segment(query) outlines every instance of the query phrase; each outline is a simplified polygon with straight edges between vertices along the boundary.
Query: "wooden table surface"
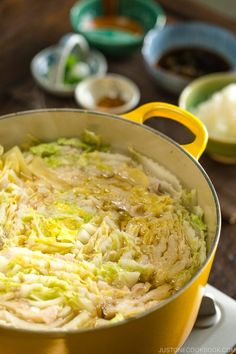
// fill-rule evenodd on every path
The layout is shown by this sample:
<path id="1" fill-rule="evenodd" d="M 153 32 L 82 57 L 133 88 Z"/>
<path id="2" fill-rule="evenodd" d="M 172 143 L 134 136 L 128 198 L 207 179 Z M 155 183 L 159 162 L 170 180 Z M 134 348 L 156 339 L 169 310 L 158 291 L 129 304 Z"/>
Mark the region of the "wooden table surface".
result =
<path id="1" fill-rule="evenodd" d="M 29 68 L 32 57 L 42 49 L 57 42 L 62 35 L 71 31 L 69 20 L 69 11 L 75 0 L 50 0 L 44 1 L 20 0 L 0 0 L 0 31 L 1 35 L 0 46 L 0 115 L 18 111 L 48 107 L 77 107 L 74 99 L 58 99 L 45 93 L 36 86 L 30 74 Z M 220 242 L 209 281 L 213 285 L 236 299 L 236 224 L 230 224 L 229 219 L 236 210 L 236 166 L 229 166 L 216 163 L 205 154 L 200 161 L 212 180 L 218 193 L 222 208 L 223 222 Z M 129 57 L 116 59 L 108 58 L 109 71 L 125 75 L 133 80 L 139 87 L 141 91 L 141 104 L 153 101 L 164 101 L 176 104 L 178 99 L 160 90 L 152 81 L 145 70 L 141 54 L 138 52 Z M 224 24 L 236 33 L 236 24 L 227 21 L 220 16 L 216 16 L 211 12 L 206 13 L 202 7 L 196 8 L 191 12 L 186 0 L 181 0 L 183 12 L 180 17 L 177 6 L 172 5 L 180 1 L 160 0 L 168 14 L 168 21 L 184 20 L 192 17 L 206 20 L 206 14 L 209 21 Z M 165 121 L 156 122 L 153 118 L 149 124 L 161 130 L 182 143 L 185 135 L 180 128 L 176 129 Z"/>

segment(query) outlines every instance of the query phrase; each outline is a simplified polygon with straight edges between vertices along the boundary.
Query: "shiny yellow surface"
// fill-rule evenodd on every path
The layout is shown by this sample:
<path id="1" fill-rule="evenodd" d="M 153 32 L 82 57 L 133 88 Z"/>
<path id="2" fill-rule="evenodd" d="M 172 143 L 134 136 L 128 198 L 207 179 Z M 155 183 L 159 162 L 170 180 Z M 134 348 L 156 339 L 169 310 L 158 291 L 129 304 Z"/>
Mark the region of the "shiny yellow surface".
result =
<path id="1" fill-rule="evenodd" d="M 141 106 L 135 110 L 130 112 L 123 115 L 123 119 L 124 118 L 143 124 L 148 118 L 155 116 L 160 116 L 164 118 L 168 118 L 176 121 L 180 123 L 189 129 L 195 136 L 195 140 L 190 144 L 182 145 L 182 147 L 198 160 L 207 146 L 208 134 L 206 128 L 200 120 L 190 113 L 176 106 L 170 104 L 159 102 L 153 102 Z"/>

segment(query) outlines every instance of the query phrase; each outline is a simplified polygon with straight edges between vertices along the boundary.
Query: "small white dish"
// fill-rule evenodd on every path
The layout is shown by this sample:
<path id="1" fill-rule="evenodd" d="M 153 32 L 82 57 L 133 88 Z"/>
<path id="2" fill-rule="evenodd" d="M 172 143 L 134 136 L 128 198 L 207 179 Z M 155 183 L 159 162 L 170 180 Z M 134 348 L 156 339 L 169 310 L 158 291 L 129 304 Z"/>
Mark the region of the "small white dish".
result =
<path id="1" fill-rule="evenodd" d="M 51 46 L 41 51 L 32 59 L 31 66 L 31 72 L 37 84 L 49 93 L 59 96 L 73 96 L 75 88 L 78 83 L 69 83 L 64 81 L 64 77 L 67 61 L 71 53 L 75 53 L 78 58 L 78 64 L 75 64 L 74 70 L 76 74 L 81 76 L 81 80 L 85 77 L 96 74 L 97 75 L 104 75 L 107 71 L 107 62 L 103 54 L 95 50 L 90 50 L 86 41 L 82 36 L 75 34 L 67 34 L 59 41 L 58 45 Z M 82 59 L 80 62 L 79 58 Z"/>
<path id="2" fill-rule="evenodd" d="M 116 74 L 106 74 L 108 75 L 101 76 L 93 75 L 84 80 L 76 86 L 75 93 L 75 98 L 78 104 L 82 107 L 87 109 L 105 112 L 115 114 L 120 114 L 128 111 L 132 109 L 139 103 L 140 97 L 140 90 L 134 82 L 127 78 L 123 76 Z M 100 100 L 107 99 L 111 99 L 119 98 L 119 100 L 123 101 L 121 105 L 110 107 L 106 107 L 99 105 Z"/>

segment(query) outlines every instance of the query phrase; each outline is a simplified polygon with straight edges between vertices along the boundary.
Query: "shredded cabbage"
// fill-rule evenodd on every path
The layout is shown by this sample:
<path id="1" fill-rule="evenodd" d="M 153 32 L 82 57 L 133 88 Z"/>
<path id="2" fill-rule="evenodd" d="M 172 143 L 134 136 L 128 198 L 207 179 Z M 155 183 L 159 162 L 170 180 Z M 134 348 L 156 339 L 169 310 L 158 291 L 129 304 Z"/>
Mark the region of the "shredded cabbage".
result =
<path id="1" fill-rule="evenodd" d="M 194 275 L 206 258 L 206 228 L 203 212 L 198 204 L 196 191 L 186 191 L 178 179 L 157 163 L 131 149 L 131 157 L 110 151 L 102 142 L 101 138 L 92 132 L 85 131 L 82 138 L 61 138 L 54 142 L 38 144 L 23 152 L 16 146 L 5 153 L 0 148 L 0 323 L 9 326 L 44 330 L 86 328 L 116 323 L 152 307 L 178 290 Z"/>

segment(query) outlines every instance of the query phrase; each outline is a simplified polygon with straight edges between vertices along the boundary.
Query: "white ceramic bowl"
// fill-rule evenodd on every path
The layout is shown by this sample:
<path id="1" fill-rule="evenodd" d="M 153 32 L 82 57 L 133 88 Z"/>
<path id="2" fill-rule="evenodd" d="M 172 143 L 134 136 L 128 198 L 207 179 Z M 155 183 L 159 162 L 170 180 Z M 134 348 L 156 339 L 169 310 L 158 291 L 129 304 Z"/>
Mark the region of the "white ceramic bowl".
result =
<path id="1" fill-rule="evenodd" d="M 90 50 L 86 41 L 82 36 L 69 33 L 62 37 L 58 44 L 47 48 L 38 53 L 32 60 L 31 65 L 31 72 L 38 85 L 46 91 L 57 96 L 73 96 L 77 83 L 67 83 L 63 81 L 67 61 L 70 54 L 76 49 L 76 53 L 78 57 L 78 64 L 79 62 L 79 57 L 82 56 L 84 60 L 79 64 L 83 64 L 87 66 L 87 71 L 86 76 L 95 75 L 104 75 L 107 71 L 107 61 L 103 54 L 95 50 Z"/>
<path id="2" fill-rule="evenodd" d="M 123 76 L 116 74 L 106 74 L 108 75 L 100 76 L 94 75 L 84 80 L 78 84 L 75 90 L 75 98 L 78 104 L 82 107 L 87 109 L 105 112 L 114 114 L 118 114 L 126 112 L 130 110 L 136 106 L 139 102 L 140 98 L 140 90 L 134 82 L 127 78 Z M 97 103 L 104 97 L 108 97 L 112 98 L 117 97 L 121 98 L 124 104 L 116 107 L 98 107 Z"/>

